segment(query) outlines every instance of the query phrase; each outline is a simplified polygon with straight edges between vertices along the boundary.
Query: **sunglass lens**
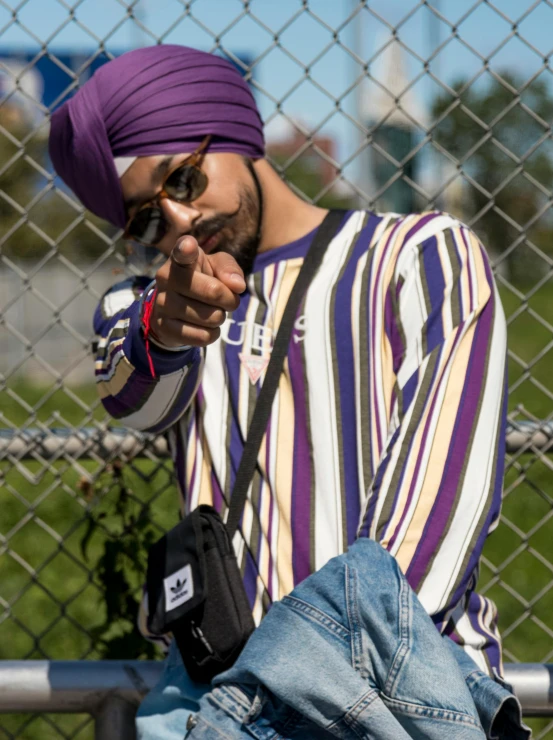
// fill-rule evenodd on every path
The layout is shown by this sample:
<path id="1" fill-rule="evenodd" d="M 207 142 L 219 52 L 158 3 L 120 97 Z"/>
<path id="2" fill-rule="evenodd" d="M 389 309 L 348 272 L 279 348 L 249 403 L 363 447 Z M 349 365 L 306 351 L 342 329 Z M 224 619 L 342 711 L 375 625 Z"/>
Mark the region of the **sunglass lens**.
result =
<path id="1" fill-rule="evenodd" d="M 167 223 L 160 207 L 148 207 L 140 210 L 133 219 L 130 224 L 128 230 L 129 237 L 145 245 L 156 245 L 161 241 L 167 232 Z"/>
<path id="2" fill-rule="evenodd" d="M 185 164 L 174 171 L 166 181 L 164 187 L 165 191 L 169 197 L 177 201 L 184 202 L 192 202 L 202 195 L 207 186 L 208 180 L 204 172 L 197 167 Z"/>

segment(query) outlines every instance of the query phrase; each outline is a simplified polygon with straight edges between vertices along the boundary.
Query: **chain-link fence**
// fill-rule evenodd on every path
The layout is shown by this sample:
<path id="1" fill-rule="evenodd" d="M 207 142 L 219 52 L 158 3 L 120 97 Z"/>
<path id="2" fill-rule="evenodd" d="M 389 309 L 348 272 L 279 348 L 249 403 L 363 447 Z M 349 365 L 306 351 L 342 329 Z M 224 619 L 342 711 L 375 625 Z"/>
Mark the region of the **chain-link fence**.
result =
<path id="1" fill-rule="evenodd" d="M 511 421 L 548 422 L 553 412 L 553 376 L 548 367 L 553 340 L 553 301 L 547 300 L 553 262 L 553 147 L 551 143 L 553 91 L 549 58 L 553 4 L 547 0 L 194 0 L 139 0 L 0 0 L 0 658 L 46 658 L 154 657 L 154 649 L 138 639 L 133 625 L 147 544 L 177 518 L 170 465 L 160 444 L 146 443 L 140 457 L 116 435 L 103 439 L 109 423 L 94 392 L 90 350 L 92 313 L 102 291 L 123 274 L 143 269 L 140 254 L 128 254 L 115 233 L 84 211 L 52 173 L 46 148 L 49 113 L 102 63 L 130 48 L 157 43 L 182 43 L 225 54 L 248 76 L 265 119 L 269 159 L 296 188 L 315 202 L 397 210 L 440 208 L 454 213 L 474 227 L 489 248 L 509 323 Z M 508 454 L 502 524 L 488 543 L 480 585 L 498 603 L 507 661 L 551 661 L 553 629 L 553 476 L 548 437 L 539 448 L 531 438 Z M 0 718 L 0 736 L 12 738 L 89 738 L 91 730 L 87 717 L 38 716 Z M 536 721 L 536 738 L 553 738 L 553 723 Z"/>

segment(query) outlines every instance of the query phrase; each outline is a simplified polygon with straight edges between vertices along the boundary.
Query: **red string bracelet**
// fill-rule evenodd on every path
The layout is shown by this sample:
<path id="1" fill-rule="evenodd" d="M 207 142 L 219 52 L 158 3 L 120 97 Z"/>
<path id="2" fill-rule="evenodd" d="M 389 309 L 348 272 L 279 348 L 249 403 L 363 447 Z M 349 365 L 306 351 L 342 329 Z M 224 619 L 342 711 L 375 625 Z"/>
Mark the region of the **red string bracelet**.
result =
<path id="1" fill-rule="evenodd" d="M 155 288 L 150 299 L 144 303 L 142 321 L 144 335 L 145 347 L 147 357 L 151 374 L 155 380 L 156 376 L 153 362 L 150 351 L 149 337 L 151 329 L 150 322 L 151 324 L 151 316 L 154 304 L 157 294 L 157 288 Z"/>

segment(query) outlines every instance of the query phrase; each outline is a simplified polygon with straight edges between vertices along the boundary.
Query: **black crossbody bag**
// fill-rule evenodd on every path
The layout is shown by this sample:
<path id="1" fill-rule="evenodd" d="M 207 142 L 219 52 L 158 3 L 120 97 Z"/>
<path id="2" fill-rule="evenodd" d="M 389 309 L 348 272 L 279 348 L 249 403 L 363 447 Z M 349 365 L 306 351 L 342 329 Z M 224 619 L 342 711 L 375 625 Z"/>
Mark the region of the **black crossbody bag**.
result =
<path id="1" fill-rule="evenodd" d="M 277 333 L 265 378 L 253 414 L 231 497 L 226 525 L 213 507 L 202 505 L 185 517 L 169 532 L 151 547 L 149 552 L 147 578 L 148 604 L 148 628 L 154 634 L 173 633 L 190 679 L 205 683 L 233 665 L 255 627 L 249 602 L 232 545 L 244 508 L 249 487 L 256 467 L 258 453 L 268 422 L 298 310 L 307 288 L 320 265 L 327 247 L 337 231 L 344 215 L 343 211 L 333 210 L 328 213 L 317 231 L 292 290 Z"/>

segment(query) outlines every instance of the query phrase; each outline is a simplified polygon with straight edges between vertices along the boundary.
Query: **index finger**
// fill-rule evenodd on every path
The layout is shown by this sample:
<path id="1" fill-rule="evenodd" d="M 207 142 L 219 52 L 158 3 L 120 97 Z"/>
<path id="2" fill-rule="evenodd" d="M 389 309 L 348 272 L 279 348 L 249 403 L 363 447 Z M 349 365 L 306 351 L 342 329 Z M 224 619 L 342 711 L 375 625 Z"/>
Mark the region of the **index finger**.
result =
<path id="1" fill-rule="evenodd" d="M 209 262 L 203 250 L 196 239 L 189 235 L 187 235 L 178 239 L 170 255 L 170 259 L 180 267 L 184 267 L 190 269 L 198 270 L 212 276 L 213 271 Z"/>

